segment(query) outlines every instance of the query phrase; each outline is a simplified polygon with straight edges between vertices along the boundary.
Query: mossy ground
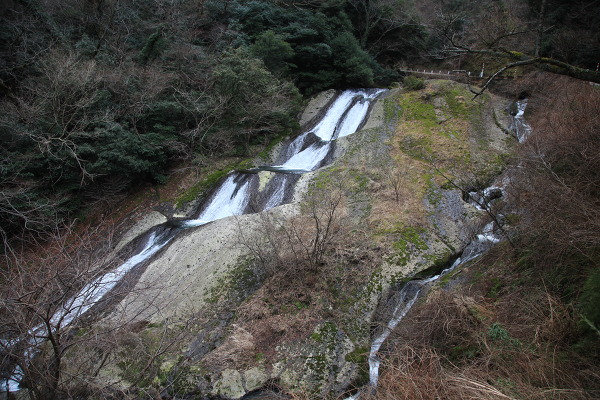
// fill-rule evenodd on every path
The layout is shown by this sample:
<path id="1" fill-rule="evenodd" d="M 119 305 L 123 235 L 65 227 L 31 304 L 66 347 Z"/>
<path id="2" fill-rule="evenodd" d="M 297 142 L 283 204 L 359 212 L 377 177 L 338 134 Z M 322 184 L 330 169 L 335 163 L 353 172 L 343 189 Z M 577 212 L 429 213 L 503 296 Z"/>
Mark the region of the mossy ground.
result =
<path id="1" fill-rule="evenodd" d="M 273 361 L 285 355 L 273 353 L 273 344 L 300 340 L 322 341 L 323 337 L 315 327 L 325 320 L 325 326 L 344 333 L 355 343 L 355 351 L 348 355 L 350 362 L 363 362 L 358 350 L 368 346 L 370 335 L 370 315 L 377 303 L 372 299 L 380 294 L 385 285 L 402 280 L 406 275 L 401 268 L 390 277 L 389 272 L 383 273 L 380 267 L 385 260 L 403 267 L 416 257 L 420 259 L 417 269 L 443 265 L 456 250 L 445 245 L 430 246 L 438 241 L 432 233 L 435 228 L 430 223 L 426 204 L 440 201 L 440 192 L 448 183 L 435 169 L 442 170 L 450 176 L 462 173 L 471 177 L 485 168 L 489 160 L 499 157 L 498 152 L 487 148 L 483 113 L 487 97 L 481 98 L 480 102 L 471 102 L 466 87 L 450 82 L 428 82 L 424 90 L 397 93 L 387 98 L 383 106 L 385 128 L 364 131 L 350 138 L 344 155 L 332 165 L 317 173 L 313 181 L 313 190 L 344 190 L 345 198 L 341 211 L 349 225 L 342 241 L 333 243 L 318 273 L 310 277 L 299 274 L 284 283 L 279 279 L 270 279 L 243 308 L 245 317 L 238 321 L 256 335 L 270 335 L 270 340 L 259 340 L 254 351 Z M 260 326 L 254 318 L 261 314 Z M 291 326 L 302 325 L 301 329 Z"/>
<path id="2" fill-rule="evenodd" d="M 447 246 L 432 246 L 440 240 L 434 237 L 426 204 L 440 200 L 439 192 L 446 181 L 436 172 L 436 168 L 453 174 L 465 170 L 471 172 L 483 167 L 477 160 L 490 160 L 485 144 L 482 118 L 483 104 L 469 102 L 465 87 L 447 82 L 428 82 L 424 90 L 409 92 L 397 92 L 388 97 L 383 105 L 384 126 L 361 132 L 349 138 L 345 154 L 332 165 L 316 173 L 311 187 L 315 190 L 343 190 L 344 198 L 339 211 L 343 221 L 343 234 L 330 245 L 318 269 L 309 271 L 295 270 L 293 274 L 282 271 L 266 278 L 261 287 L 235 309 L 235 328 L 231 338 L 243 330 L 245 339 L 238 342 L 229 339 L 211 353 L 209 359 L 219 360 L 219 368 L 249 368 L 257 364 L 271 365 L 290 356 L 277 350 L 304 343 L 309 349 L 311 341 L 322 346 L 325 336 L 319 326 L 327 328 L 328 335 L 334 337 L 340 332 L 354 344 L 354 350 L 350 349 L 345 358 L 365 370 L 364 354 L 370 340 L 371 323 L 379 297 L 385 288 L 406 278 L 408 262 L 419 256 L 419 264 L 410 268 L 425 268 L 443 263 L 454 251 Z M 214 304 L 221 302 L 223 293 L 241 293 L 249 275 L 245 266 L 216 286 L 208 299 Z M 181 201 L 205 189 L 205 183 L 217 180 L 232 166 L 225 164 L 180 196 Z M 335 372 L 330 365 L 324 365 L 317 356 L 313 361 L 324 377 Z M 396 265 L 391 272 L 381 267 L 388 262 Z M 235 354 L 230 351 L 232 346 L 238 346 Z M 240 281 L 239 285 L 232 283 L 236 278 Z M 296 225 L 301 230 L 308 225 Z M 311 211 L 305 204 L 302 210 Z"/>

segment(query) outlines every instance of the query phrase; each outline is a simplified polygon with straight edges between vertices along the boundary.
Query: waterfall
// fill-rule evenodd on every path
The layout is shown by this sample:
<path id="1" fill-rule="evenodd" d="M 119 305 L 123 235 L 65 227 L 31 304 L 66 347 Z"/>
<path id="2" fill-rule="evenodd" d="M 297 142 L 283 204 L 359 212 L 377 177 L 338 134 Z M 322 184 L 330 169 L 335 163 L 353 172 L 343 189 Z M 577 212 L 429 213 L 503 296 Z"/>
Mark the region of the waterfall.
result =
<path id="1" fill-rule="evenodd" d="M 56 330 L 69 325 L 76 319 L 86 313 L 89 309 L 98 304 L 103 297 L 114 288 L 131 269 L 148 259 L 169 243 L 175 235 L 169 230 L 165 230 L 159 234 L 155 232 L 151 233 L 141 251 L 131 257 L 114 270 L 100 276 L 83 287 L 79 292 L 64 303 L 50 318 L 51 329 Z M 22 344 L 25 345 L 24 355 L 25 360 L 32 360 L 36 355 L 38 351 L 36 347 L 43 344 L 43 337 L 47 335 L 43 332 L 47 329 L 44 325 L 38 325 L 21 337 L 2 341 L 2 348 L 13 348 Z M 8 392 L 19 391 L 19 382 L 24 376 L 21 366 L 16 366 L 11 373 L 10 377 L 1 382 Z"/>
<path id="2" fill-rule="evenodd" d="M 357 131 L 364 122 L 369 110 L 371 102 L 384 91 L 380 90 L 348 90 L 339 95 L 327 111 L 319 123 L 312 129 L 304 133 L 293 142 L 286 151 L 286 159 L 282 164 L 269 167 L 272 169 L 287 172 L 303 173 L 311 171 L 322 166 L 322 162 L 332 149 L 331 141 L 341 137 L 347 136 Z M 319 141 L 310 143 L 310 137 L 317 137 Z"/>
<path id="3" fill-rule="evenodd" d="M 242 176 L 238 173 L 234 173 L 229 175 L 227 179 L 223 182 L 210 201 L 197 218 L 185 221 L 182 224 L 183 227 L 188 228 L 199 226 L 220 219 L 232 216 L 243 214 L 249 200 L 248 191 L 250 181 L 240 182 Z"/>
<path id="4" fill-rule="evenodd" d="M 495 233 L 495 223 L 492 221 L 485 225 L 479 234 L 464 248 L 460 257 L 456 259 L 452 265 L 437 275 L 427 278 L 408 281 L 398 294 L 399 300 L 394 309 L 391 317 L 381 334 L 373 339 L 368 358 L 369 370 L 369 389 L 373 390 L 377 387 L 379 375 L 380 361 L 378 353 L 382 345 L 393 330 L 412 308 L 423 288 L 449 273 L 459 266 L 468 262 L 480 256 L 494 244 L 500 242 L 503 238 Z M 464 199 L 479 210 L 489 210 L 493 201 L 504 195 L 504 185 L 508 183 L 504 181 L 501 186 L 490 186 L 481 192 L 473 191 L 468 193 Z M 524 112 L 527 105 L 527 99 L 516 102 L 518 112 L 514 116 L 512 126 L 520 143 L 524 142 L 532 131 L 531 127 L 524 119 Z M 344 400 L 356 400 L 360 398 L 361 392 L 360 390 L 353 395 Z"/>
<path id="5" fill-rule="evenodd" d="M 75 319 L 82 315 L 99 302 L 109 291 L 113 289 L 132 268 L 146 260 L 147 260 L 168 244 L 173 237 L 169 231 L 165 231 L 161 234 L 152 233 L 141 251 L 130 258 L 114 270 L 102 275 L 83 287 L 75 296 L 68 300 L 60 310 L 54 314 L 51 320 L 52 325 L 57 326 L 65 326 L 71 323 Z"/>
<path id="6" fill-rule="evenodd" d="M 324 141 L 328 141 L 332 139 L 343 115 L 349 108 L 352 104 L 355 95 L 359 95 L 363 93 L 362 91 L 346 91 L 337 97 L 333 104 L 330 106 L 322 120 L 310 131 L 316 136 Z"/>
<path id="7" fill-rule="evenodd" d="M 463 249 L 462 255 L 454 261 L 451 266 L 445 269 L 438 274 L 427 278 L 412 280 L 406 283 L 396 295 L 398 299 L 393 311 L 390 319 L 380 334 L 373 339 L 368 356 L 369 374 L 369 380 L 368 389 L 373 390 L 377 387 L 379 376 L 380 363 L 381 363 L 378 353 L 382 345 L 396 327 L 412 308 L 424 288 L 451 272 L 459 266 L 468 262 L 480 256 L 492 245 L 502 239 L 494 235 L 491 228 L 487 231 L 489 223 L 483 230 L 482 234 L 479 235 Z M 361 391 L 359 391 L 353 395 L 344 400 L 356 400 L 360 398 Z"/>
<path id="8" fill-rule="evenodd" d="M 525 142 L 532 131 L 531 127 L 526 121 L 524 117 L 525 110 L 528 103 L 528 99 L 524 99 L 516 102 L 517 113 L 514 117 L 512 125 L 512 130 L 514 131 L 519 143 Z"/>
<path id="9" fill-rule="evenodd" d="M 93 308 L 131 271 L 148 260 L 173 240 L 183 230 L 201 226 L 216 220 L 249 212 L 249 205 L 254 200 L 260 204 L 259 200 L 253 198 L 252 182 L 257 175 L 233 172 L 220 184 L 195 218 L 183 221 L 175 228 L 162 227 L 162 233 L 157 233 L 161 228 L 149 234 L 142 249 L 115 269 L 101 275 L 86 285 L 76 294 L 63 304 L 53 316 L 51 330 L 67 326 Z M 266 210 L 280 205 L 285 201 L 286 193 L 292 189 L 298 178 L 289 177 L 289 173 L 297 174 L 312 171 L 322 166 L 333 149 L 333 140 L 354 133 L 366 120 L 371 102 L 382 93 L 383 89 L 344 90 L 330 106 L 321 120 L 310 130 L 303 133 L 282 150 L 279 158 L 284 160 L 283 164 L 264 167 L 263 169 L 286 173 L 281 179 L 273 179 L 269 191 L 270 195 L 263 203 L 261 210 Z M 10 348 L 25 343 L 25 359 L 33 359 L 37 352 L 36 347 L 42 344 L 36 333 L 45 328 L 40 326 L 32 329 L 25 336 L 2 341 L 3 346 Z M 23 377 L 23 371 L 17 365 L 10 373 L 10 377 L 0 381 L 0 387 L 5 387 L 9 391 L 19 391 L 19 383 Z"/>

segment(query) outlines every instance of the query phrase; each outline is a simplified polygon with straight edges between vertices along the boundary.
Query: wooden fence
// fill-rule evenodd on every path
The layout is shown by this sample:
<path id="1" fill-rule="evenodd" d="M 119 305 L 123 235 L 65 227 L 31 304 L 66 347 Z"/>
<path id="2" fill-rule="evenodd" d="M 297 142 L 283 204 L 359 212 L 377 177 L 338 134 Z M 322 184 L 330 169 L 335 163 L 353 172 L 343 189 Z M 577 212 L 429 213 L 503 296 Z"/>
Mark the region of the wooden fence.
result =
<path id="1" fill-rule="evenodd" d="M 421 69 L 416 69 L 404 68 L 399 70 L 400 72 L 412 74 L 416 75 L 429 76 L 433 76 L 441 78 L 439 79 L 467 80 L 485 80 L 489 79 L 489 75 L 482 74 L 481 72 L 475 72 L 463 70 L 455 70 L 451 71 L 447 70 Z M 516 76 L 508 76 L 500 75 L 494 78 L 498 80 L 503 79 L 516 79 Z"/>

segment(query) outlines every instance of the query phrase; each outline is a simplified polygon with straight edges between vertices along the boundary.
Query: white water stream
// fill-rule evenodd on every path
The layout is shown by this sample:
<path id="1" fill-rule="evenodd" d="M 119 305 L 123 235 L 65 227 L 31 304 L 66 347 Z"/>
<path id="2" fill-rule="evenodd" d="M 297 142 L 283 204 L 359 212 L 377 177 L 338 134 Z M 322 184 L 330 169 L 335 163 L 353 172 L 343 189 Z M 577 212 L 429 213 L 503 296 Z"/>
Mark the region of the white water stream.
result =
<path id="1" fill-rule="evenodd" d="M 331 141 L 341 137 L 347 136 L 357 131 L 366 118 L 372 100 L 381 94 L 385 90 L 347 90 L 338 96 L 320 121 L 311 129 L 301 135 L 290 145 L 290 149 L 287 153 L 287 160 L 282 164 L 269 167 L 273 169 L 290 172 L 309 172 L 319 167 L 332 148 Z M 320 141 L 304 147 L 310 135 L 316 136 Z"/>
<path id="2" fill-rule="evenodd" d="M 54 330 L 67 326 L 77 318 L 81 316 L 94 306 L 109 292 L 114 288 L 131 269 L 154 255 L 168 243 L 172 238 L 164 235 L 158 235 L 152 233 L 141 251 L 134 255 L 114 270 L 100 276 L 82 288 L 79 293 L 67 300 L 60 309 L 56 311 L 50 319 L 50 324 Z M 26 359 L 32 359 L 37 353 L 36 347 L 42 344 L 47 333 L 43 324 L 31 329 L 25 337 L 2 342 L 3 347 L 13 347 L 24 341 L 28 347 L 25 351 Z M 13 372 L 11 377 L 1 383 L 10 392 L 19 390 L 19 382 L 23 377 L 23 371 L 18 365 Z"/>
<path id="3" fill-rule="evenodd" d="M 54 329 L 67 326 L 87 312 L 96 305 L 134 268 L 149 259 L 168 244 L 183 229 L 200 226 L 216 220 L 245 213 L 251 198 L 250 181 L 244 178 L 242 173 L 231 173 L 222 183 L 197 217 L 182 222 L 179 229 L 167 230 L 160 234 L 152 233 L 141 250 L 115 269 L 100 276 L 85 286 L 74 296 L 66 302 L 62 306 L 53 316 L 51 320 Z M 279 170 L 283 172 L 301 173 L 311 171 L 321 166 L 332 149 L 332 141 L 355 132 L 365 122 L 371 102 L 385 90 L 380 89 L 374 90 L 364 90 L 347 90 L 341 93 L 330 106 L 323 117 L 312 130 L 305 132 L 293 141 L 283 152 L 286 160 L 281 165 L 271 166 L 271 170 Z M 37 353 L 36 347 L 43 344 L 43 326 L 32 328 L 24 337 L 4 340 L 0 343 L 6 348 L 11 348 L 20 343 L 28 343 L 25 352 L 26 359 L 32 360 Z M 23 377 L 23 370 L 18 366 L 13 368 L 9 379 L 0 380 L 0 387 L 12 392 L 19 390 L 19 383 Z M 263 209 L 273 208 L 283 203 L 285 198 L 284 178 L 280 187 L 276 187 Z M 316 136 L 317 141 L 307 146 L 305 144 L 311 135 Z"/>
<path id="4" fill-rule="evenodd" d="M 182 226 L 188 228 L 202 225 L 220 219 L 236 215 L 242 215 L 249 201 L 248 190 L 249 183 L 245 182 L 241 187 L 236 183 L 237 174 L 231 174 L 221 185 L 210 203 L 206 206 L 197 219 L 188 220 L 183 222 Z"/>
<path id="5" fill-rule="evenodd" d="M 320 122 L 310 131 L 319 138 L 324 141 L 329 141 L 333 139 L 336 130 L 345 114 L 351 106 L 356 95 L 364 95 L 365 92 L 361 91 L 346 91 L 336 98 L 336 99 Z"/>
<path id="6" fill-rule="evenodd" d="M 392 316 L 382 331 L 372 342 L 368 358 L 369 370 L 369 379 L 368 390 L 372 391 L 376 389 L 379 377 L 380 361 L 378 353 L 382 345 L 401 320 L 403 319 L 413 306 L 422 290 L 429 284 L 436 281 L 459 266 L 480 256 L 493 244 L 500 242 L 503 238 L 495 233 L 495 222 L 490 222 L 484 226 L 482 230 L 471 243 L 466 246 L 461 256 L 448 268 L 444 270 L 439 274 L 428 278 L 410 281 L 398 293 L 399 300 L 392 313 Z M 490 210 L 491 202 L 504 195 L 504 187 L 498 186 L 492 186 L 485 189 L 480 193 L 476 192 L 468 193 L 467 201 L 480 210 Z M 524 143 L 532 131 L 530 126 L 523 117 L 527 103 L 527 99 L 516 102 L 518 111 L 514 118 L 512 127 L 519 142 Z M 361 390 L 344 400 L 358 400 L 361 395 Z M 507 183 L 503 182 L 502 186 Z"/>
<path id="7" fill-rule="evenodd" d="M 370 349 L 368 358 L 369 372 L 369 379 L 368 390 L 373 391 L 377 387 L 381 360 L 378 353 L 381 347 L 395 328 L 411 309 L 422 291 L 425 287 L 451 272 L 457 267 L 478 257 L 485 252 L 490 245 L 502 239 L 493 233 L 490 227 L 488 233 L 477 235 L 476 239 L 464 248 L 462 256 L 456 259 L 451 266 L 445 269 L 438 274 L 427 278 L 409 281 L 405 284 L 397 295 L 398 301 L 393 311 L 390 319 L 380 334 L 373 339 Z M 361 395 L 361 390 L 352 395 L 344 400 L 355 400 L 359 399 Z M 486 225 L 483 232 L 486 232 L 488 225 Z"/>
<path id="8" fill-rule="evenodd" d="M 524 99 L 516 102 L 517 113 L 514 117 L 513 125 L 513 129 L 520 144 L 521 143 L 525 142 L 532 131 L 531 127 L 526 121 L 524 117 L 525 110 L 528 103 L 528 99 Z"/>

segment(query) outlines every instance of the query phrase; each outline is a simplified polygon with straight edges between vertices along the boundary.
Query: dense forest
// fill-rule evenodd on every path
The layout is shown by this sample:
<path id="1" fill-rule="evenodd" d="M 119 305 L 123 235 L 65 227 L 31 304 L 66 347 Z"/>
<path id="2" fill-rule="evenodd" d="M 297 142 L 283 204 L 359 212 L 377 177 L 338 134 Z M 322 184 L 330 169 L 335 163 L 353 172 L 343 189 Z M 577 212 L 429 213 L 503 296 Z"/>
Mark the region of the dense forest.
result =
<path id="1" fill-rule="evenodd" d="M 599 51 L 597 4 L 590 2 L 499 2 L 435 1 L 417 2 L 388 0 L 274 1 L 67 1 L 10 0 L 2 3 L 0 88 L 2 93 L 0 234 L 5 242 L 24 231 L 39 233 L 77 216 L 80 211 L 142 182 L 163 183 L 175 164 L 199 162 L 211 155 L 247 155 L 253 145 L 263 145 L 279 135 L 293 132 L 302 97 L 327 88 L 386 86 L 399 77 L 394 68 L 400 64 L 440 63 L 463 68 L 470 63 L 476 68 L 486 59 L 452 54 L 447 42 L 448 33 L 466 45 L 535 52 L 581 67 L 593 69 Z"/>
<path id="2" fill-rule="evenodd" d="M 487 81 L 485 88 L 515 97 L 536 96 L 542 99 L 532 106 L 533 128 L 542 131 L 544 140 L 524 146 L 515 157 L 525 167 L 521 175 L 517 206 L 527 211 L 516 225 L 515 241 L 488 256 L 507 261 L 495 269 L 494 279 L 522 294 L 543 285 L 557 314 L 547 331 L 536 331 L 546 344 L 556 344 L 558 358 L 578 357 L 569 366 L 590 372 L 562 385 L 577 387 L 577 398 L 589 398 L 584 390 L 600 381 L 592 370 L 600 358 L 600 265 L 600 206 L 600 138 L 599 133 L 600 95 L 588 81 L 600 82 L 597 71 L 600 55 L 600 2 L 588 0 L 195 0 L 4 0 L 0 6 L 0 225 L 2 269 L 10 269 L 17 251 L 35 243 L 45 246 L 65 227 L 91 216 L 108 215 L 121 200 L 133 194 L 168 184 L 176 171 L 190 167 L 210 174 L 223 159 L 239 161 L 251 158 L 283 138 L 298 133 L 298 115 L 309 97 L 324 90 L 363 87 L 388 87 L 402 81 L 404 66 L 421 66 L 444 69 L 513 73 L 522 79 L 505 85 Z M 474 369 L 487 352 L 470 353 L 470 343 L 418 323 L 414 328 L 424 332 L 415 347 L 432 357 L 394 353 L 387 362 L 391 372 L 400 361 L 419 367 L 402 375 L 383 375 L 381 398 L 396 398 L 397 383 L 421 385 L 418 389 L 440 398 L 464 398 L 453 392 L 444 392 L 436 383 L 411 381 L 416 373 L 445 383 L 440 358 Z M 464 338 L 477 334 L 457 318 L 438 322 L 465 334 Z M 425 310 L 423 320 L 441 315 L 435 309 Z M 550 397 L 526 397 L 568 399 L 569 394 Z M 66 241 L 64 252 L 78 243 Z M 3 270 L 0 283 L 9 283 Z M 397 342 L 408 341 L 399 332 Z M 508 302 L 502 312 L 511 314 Z"/>

